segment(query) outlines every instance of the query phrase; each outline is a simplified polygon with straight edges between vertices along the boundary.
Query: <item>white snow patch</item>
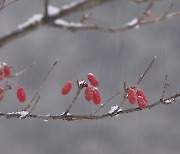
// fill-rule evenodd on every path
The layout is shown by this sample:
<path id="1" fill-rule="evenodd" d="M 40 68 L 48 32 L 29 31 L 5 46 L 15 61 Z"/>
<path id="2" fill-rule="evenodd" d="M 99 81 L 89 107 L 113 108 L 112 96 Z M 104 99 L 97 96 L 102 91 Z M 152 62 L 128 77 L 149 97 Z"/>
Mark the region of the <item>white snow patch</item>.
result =
<path id="1" fill-rule="evenodd" d="M 110 113 L 110 114 L 114 112 L 118 107 L 117 104 L 116 106 L 112 106 L 111 109 L 108 113 Z"/>
<path id="2" fill-rule="evenodd" d="M 139 19 L 135 18 L 134 19 L 126 24 L 129 26 L 133 26 L 133 25 L 137 24 L 138 20 Z"/>
<path id="3" fill-rule="evenodd" d="M 68 22 L 67 22 L 61 19 L 57 19 L 57 21 L 56 19 L 54 23 L 61 26 L 68 27 L 81 27 L 84 25 L 80 23 Z"/>
<path id="4" fill-rule="evenodd" d="M 26 111 L 19 111 L 21 112 L 16 112 L 16 114 L 20 114 L 19 120 L 20 119 L 21 119 L 28 115 L 30 113 Z"/>
<path id="5" fill-rule="evenodd" d="M 25 22 L 19 25 L 18 24 L 18 29 L 20 29 L 20 30 L 32 24 L 35 24 L 36 22 L 40 22 L 43 16 L 42 14 L 36 14 L 34 15 Z"/>
<path id="6" fill-rule="evenodd" d="M 172 103 L 172 100 L 166 100 L 165 103 L 168 104 Z"/>
<path id="7" fill-rule="evenodd" d="M 112 106 L 110 111 L 108 113 L 110 114 L 114 112 L 118 107 L 118 105 L 114 106 Z M 121 108 L 116 112 L 122 111 L 122 108 Z M 118 117 L 120 115 L 118 114 L 115 116 Z"/>
<path id="8" fill-rule="evenodd" d="M 64 112 L 60 115 L 64 115 L 65 112 Z M 67 113 L 67 115 L 72 115 L 69 113 Z"/>
<path id="9" fill-rule="evenodd" d="M 60 11 L 61 10 L 57 7 L 56 7 L 49 5 L 48 8 L 48 15 L 51 16 L 58 14 Z"/>

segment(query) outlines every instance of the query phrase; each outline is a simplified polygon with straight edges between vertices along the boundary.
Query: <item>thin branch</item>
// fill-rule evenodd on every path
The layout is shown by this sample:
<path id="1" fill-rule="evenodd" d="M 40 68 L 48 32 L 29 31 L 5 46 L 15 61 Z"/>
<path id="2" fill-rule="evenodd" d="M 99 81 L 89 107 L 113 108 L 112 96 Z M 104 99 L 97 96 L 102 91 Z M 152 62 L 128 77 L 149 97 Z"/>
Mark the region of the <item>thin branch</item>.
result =
<path id="1" fill-rule="evenodd" d="M 28 104 L 23 111 L 25 111 L 30 108 L 32 103 L 33 103 L 37 96 L 38 98 L 39 96 L 39 94 L 45 83 L 45 82 L 52 71 L 58 62 L 58 61 L 59 60 L 55 61 L 53 65 L 47 73 L 43 80 L 42 80 L 38 89 L 32 99 Z"/>
<path id="2" fill-rule="evenodd" d="M 137 85 L 139 85 L 141 81 L 142 81 L 149 70 L 154 62 L 155 62 L 156 58 L 156 56 L 155 56 L 152 61 L 148 67 L 145 71 L 143 75 L 141 75 L 137 83 Z"/>
<path id="3" fill-rule="evenodd" d="M 17 77 L 22 74 L 25 73 L 25 72 L 31 70 L 29 69 L 33 69 L 32 68 L 36 63 L 37 62 L 33 62 L 32 64 L 19 72 L 12 75 L 10 76 L 13 77 Z"/>
<path id="4" fill-rule="evenodd" d="M 27 116 L 30 115 L 36 106 L 40 98 L 40 95 L 39 95 L 36 100 L 31 109 L 27 115 Z"/>
<path id="5" fill-rule="evenodd" d="M 48 18 L 48 5 L 49 1 L 48 0 L 44 0 L 44 18 Z"/>
<path id="6" fill-rule="evenodd" d="M 163 90 L 162 95 L 160 100 L 162 101 L 163 100 L 167 89 L 169 85 L 167 82 L 167 78 L 168 76 L 166 74 L 165 78 Z"/>
<path id="7" fill-rule="evenodd" d="M 69 106 L 66 110 L 63 115 L 67 115 L 70 111 L 72 107 L 75 103 L 82 89 L 83 88 L 78 87 L 76 94 L 74 98 Z"/>
<path id="8" fill-rule="evenodd" d="M 14 0 L 8 3 L 9 4 L 4 5 L 3 9 L 8 6 L 20 0 Z"/>
<path id="9" fill-rule="evenodd" d="M 0 10 L 2 10 L 3 9 L 5 4 L 5 0 L 0 0 Z"/>

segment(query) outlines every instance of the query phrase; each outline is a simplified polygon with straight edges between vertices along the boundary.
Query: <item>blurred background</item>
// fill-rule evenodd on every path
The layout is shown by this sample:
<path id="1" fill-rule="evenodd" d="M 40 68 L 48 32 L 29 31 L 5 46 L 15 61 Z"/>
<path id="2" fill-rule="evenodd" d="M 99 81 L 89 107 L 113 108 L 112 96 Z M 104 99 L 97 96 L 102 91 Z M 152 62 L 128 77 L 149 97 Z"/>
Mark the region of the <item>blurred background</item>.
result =
<path id="1" fill-rule="evenodd" d="M 100 90 L 103 102 L 110 97 L 116 92 L 123 89 L 123 81 L 126 81 L 128 86 L 134 85 L 140 76 L 148 66 L 154 56 L 158 57 L 140 86 L 146 94 L 150 104 L 159 100 L 163 90 L 164 77 L 167 73 L 170 86 L 167 92 L 166 97 L 170 96 L 180 91 L 180 84 L 179 80 L 180 72 L 180 18 L 178 17 L 171 20 L 156 24 L 149 25 L 121 33 L 109 33 L 98 31 L 84 31 L 72 32 L 48 27 L 44 27 L 12 42 L 0 49 L 0 60 L 6 62 L 11 65 L 14 64 L 12 71 L 17 72 L 28 66 L 35 60 L 36 64 L 33 69 L 18 77 L 10 80 L 9 82 L 18 84 L 26 88 L 28 101 L 32 98 L 42 79 L 56 59 L 60 58 L 60 62 L 55 68 L 50 76 L 41 92 L 41 98 L 33 113 L 36 114 L 60 114 L 65 111 L 75 94 L 76 88 L 75 84 L 69 95 L 65 96 L 61 95 L 60 90 L 66 81 L 80 79 L 88 73 L 93 72 L 100 82 L 99 90 Z M 112 153 L 131 154 L 163 154 L 167 153 L 176 154 L 180 153 L 180 123 L 179 119 L 180 115 L 180 104 L 178 102 L 168 106 L 158 106 L 152 109 L 134 113 L 126 114 L 117 117 L 94 121 L 77 121 L 73 122 L 59 121 L 50 121 L 46 122 L 35 119 L 18 120 L 20 119 L 0 119 L 0 150 L 2 154 L 8 153 L 19 154 L 23 153 L 30 154 L 61 154 L 108 154 Z M 147 6 L 147 4 L 138 5 L 130 1 L 122 0 L 117 0 L 97 7 L 88 11 L 74 14 L 65 18 L 68 21 L 78 21 L 84 13 L 93 13 L 93 18 L 98 19 L 99 23 L 108 26 L 119 27 L 130 21 L 136 17 L 139 17 Z M 21 0 L 9 6 L 0 12 L 0 36 L 4 35 L 8 32 L 16 28 L 19 24 L 24 22 L 34 14 L 43 12 L 43 0 Z M 28 102 L 24 104 L 20 104 L 16 97 L 16 90 L 14 89 L 6 93 L 4 100 L 0 105 L 0 112 L 14 112 L 22 110 Z M 95 110 L 97 106 L 90 102 L 86 102 L 82 93 L 71 110 L 71 114 L 88 114 Z M 169 6 L 172 0 L 163 0 L 156 5 L 153 10 L 154 15 L 162 15 Z M 50 4 L 54 6 L 60 7 L 73 1 L 71 0 L 50 0 Z M 109 111 L 112 106 L 117 104 L 120 100 L 122 96 L 118 96 L 99 113 L 105 113 Z M 174 0 L 174 7 L 172 11 L 180 11 L 180 0 Z M 132 107 L 125 103 L 124 108 Z"/>

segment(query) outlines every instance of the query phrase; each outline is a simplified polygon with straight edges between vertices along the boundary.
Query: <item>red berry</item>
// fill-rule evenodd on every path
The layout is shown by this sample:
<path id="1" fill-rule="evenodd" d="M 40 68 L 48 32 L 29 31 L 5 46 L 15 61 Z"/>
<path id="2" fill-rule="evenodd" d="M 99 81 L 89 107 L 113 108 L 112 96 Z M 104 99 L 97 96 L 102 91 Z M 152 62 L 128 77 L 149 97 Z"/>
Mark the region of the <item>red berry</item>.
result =
<path id="1" fill-rule="evenodd" d="M 131 104 L 135 104 L 136 102 L 136 97 L 134 89 L 130 88 L 129 88 L 127 92 L 128 96 L 128 99 Z"/>
<path id="2" fill-rule="evenodd" d="M 17 90 L 17 97 L 20 103 L 21 102 L 22 103 L 26 101 L 26 93 L 24 89 L 24 88 L 19 86 Z"/>
<path id="3" fill-rule="evenodd" d="M 144 93 L 141 89 L 137 89 L 136 94 L 138 96 L 142 96 L 145 102 L 147 103 L 147 98 Z"/>
<path id="4" fill-rule="evenodd" d="M 138 106 L 142 109 L 145 109 L 147 104 L 147 103 L 142 96 L 138 96 L 137 99 Z"/>
<path id="5" fill-rule="evenodd" d="M 4 89 L 0 87 L 0 103 L 2 101 L 4 92 Z"/>
<path id="6" fill-rule="evenodd" d="M 4 77 L 8 77 L 7 78 L 11 76 L 11 71 L 9 66 L 5 63 L 3 63 L 4 67 L 3 69 L 4 73 Z"/>
<path id="7" fill-rule="evenodd" d="M 100 104 L 101 100 L 101 97 L 99 92 L 98 89 L 94 89 L 93 92 L 93 103 L 96 104 Z"/>
<path id="8" fill-rule="evenodd" d="M 3 73 L 2 68 L 0 68 L 0 81 L 3 80 L 3 75 L 4 77 Z"/>
<path id="9" fill-rule="evenodd" d="M 95 87 L 97 87 L 99 84 L 99 82 L 96 78 L 92 73 L 89 73 L 87 76 L 88 79 L 91 84 Z"/>
<path id="10" fill-rule="evenodd" d="M 61 91 L 62 95 L 65 95 L 69 93 L 72 88 L 72 83 L 73 82 L 70 81 L 66 82 L 66 83 L 63 87 Z"/>
<path id="11" fill-rule="evenodd" d="M 86 86 L 85 93 L 85 98 L 87 101 L 91 101 L 93 98 L 93 90 L 89 85 L 87 88 Z"/>

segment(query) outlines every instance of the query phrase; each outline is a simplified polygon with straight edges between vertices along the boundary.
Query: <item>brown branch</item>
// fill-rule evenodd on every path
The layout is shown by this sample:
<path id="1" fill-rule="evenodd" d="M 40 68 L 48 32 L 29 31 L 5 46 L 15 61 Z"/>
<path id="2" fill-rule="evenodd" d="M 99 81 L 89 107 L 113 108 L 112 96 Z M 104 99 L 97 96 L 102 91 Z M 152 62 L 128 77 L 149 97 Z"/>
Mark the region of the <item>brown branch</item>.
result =
<path id="1" fill-rule="evenodd" d="M 166 74 L 165 78 L 163 90 L 162 95 L 160 100 L 162 101 L 164 98 L 166 92 L 169 85 L 167 81 L 167 77 L 168 77 Z"/>
<path id="2" fill-rule="evenodd" d="M 141 81 L 142 81 L 149 70 L 154 62 L 155 62 L 156 58 L 156 56 L 155 56 L 150 64 L 143 74 L 144 75 L 141 75 L 137 83 L 137 85 L 139 85 Z"/>
<path id="3" fill-rule="evenodd" d="M 41 115 L 31 114 L 26 117 L 27 118 L 35 119 L 48 120 L 64 120 L 68 121 L 83 120 L 95 120 L 107 118 L 112 117 L 123 114 L 128 113 L 140 111 L 142 111 L 142 109 L 138 107 L 136 108 L 132 108 L 124 110 L 123 110 L 116 112 L 110 113 L 99 115 L 49 115 L 51 114 L 45 115 Z M 177 101 L 180 97 L 180 93 L 177 94 L 163 100 L 163 102 L 160 101 L 160 100 L 154 103 L 150 104 L 145 108 L 147 109 L 152 109 L 152 108 L 162 104 L 166 105 L 171 104 Z M 0 117 L 9 118 L 20 118 L 22 115 L 21 116 L 20 112 L 6 113 L 4 113 L 0 112 Z M 145 110 L 144 108 L 143 110 Z"/>
<path id="4" fill-rule="evenodd" d="M 44 18 L 48 18 L 48 5 L 49 1 L 48 0 L 44 0 Z"/>

